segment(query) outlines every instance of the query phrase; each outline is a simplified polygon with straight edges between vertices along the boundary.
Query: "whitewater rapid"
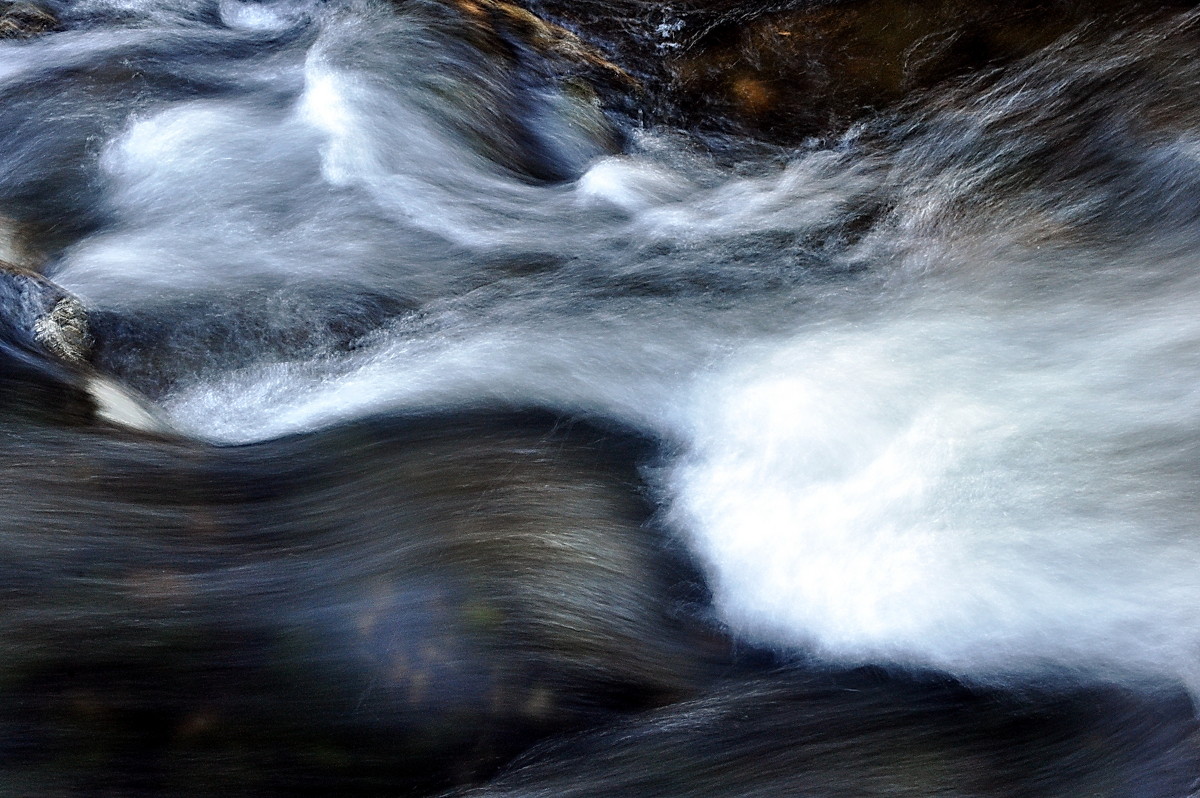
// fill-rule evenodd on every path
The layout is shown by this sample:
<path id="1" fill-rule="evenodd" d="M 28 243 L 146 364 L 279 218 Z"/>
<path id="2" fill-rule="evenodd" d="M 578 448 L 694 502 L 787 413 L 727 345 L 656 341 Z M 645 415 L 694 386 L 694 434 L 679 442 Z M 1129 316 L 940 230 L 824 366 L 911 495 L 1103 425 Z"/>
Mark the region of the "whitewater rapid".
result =
<path id="1" fill-rule="evenodd" d="M 1080 53 L 1070 40 L 1033 60 L 798 150 L 769 150 L 729 166 L 675 131 L 639 128 L 548 82 L 535 92 L 538 145 L 564 177 L 541 181 L 502 164 L 524 135 L 506 113 L 508 76 L 474 55 L 448 67 L 440 53 L 453 36 L 419 10 L 398 15 L 372 4 L 222 3 L 219 32 L 198 22 L 187 6 L 121 6 L 141 21 L 93 38 L 86 53 L 57 43 L 5 45 L 4 87 L 138 44 L 137 69 L 212 90 L 176 91 L 165 77 L 137 98 L 122 90 L 58 99 L 98 123 L 71 128 L 50 104 L 25 106 L 45 125 L 23 156 L 7 155 L 0 186 L 14 192 L 20 168 L 52 162 L 50 150 L 85 134 L 95 154 L 86 173 L 66 177 L 96 192 L 97 223 L 50 264 L 50 275 L 108 317 L 142 319 L 138 334 L 161 329 L 160 349 L 109 353 L 109 364 L 153 397 L 179 431 L 211 442 L 245 444 L 377 413 L 482 406 L 537 407 L 629 424 L 662 440 L 665 460 L 647 472 L 668 525 L 694 550 L 712 581 L 721 618 L 737 635 L 809 658 L 936 668 L 969 680 L 1004 681 L 1041 673 L 1103 680 L 1169 676 L 1200 690 L 1200 433 L 1200 124 L 1197 68 L 1182 64 L 1168 85 L 1133 69 L 1188 51 L 1193 17 Z M 179 44 L 216 39 L 229 45 L 199 59 Z M 383 310 L 354 317 L 363 302 Z"/>

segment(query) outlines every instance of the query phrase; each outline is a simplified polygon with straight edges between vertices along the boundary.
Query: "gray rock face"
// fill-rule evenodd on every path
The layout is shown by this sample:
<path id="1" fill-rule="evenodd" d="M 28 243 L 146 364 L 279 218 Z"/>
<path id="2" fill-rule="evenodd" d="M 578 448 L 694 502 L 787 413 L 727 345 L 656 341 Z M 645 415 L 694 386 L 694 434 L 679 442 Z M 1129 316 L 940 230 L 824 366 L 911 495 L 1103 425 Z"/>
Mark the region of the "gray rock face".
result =
<path id="1" fill-rule="evenodd" d="M 97 371 L 90 363 L 94 340 L 89 328 L 87 309 L 81 301 L 48 279 L 32 271 L 0 260 L 0 369 L 7 369 L 13 384 L 0 383 L 0 390 L 9 390 L 9 399 L 21 404 L 20 398 L 32 385 L 41 384 L 41 391 L 26 397 L 26 404 L 60 416 L 73 416 L 84 423 L 102 422 L 165 434 L 171 431 L 150 402 L 136 392 Z"/>
<path id="2" fill-rule="evenodd" d="M 88 327 L 86 312 L 82 304 L 73 297 L 68 296 L 61 299 L 51 308 L 50 312 L 36 319 L 34 323 L 34 334 L 35 340 L 56 356 L 68 362 L 77 363 L 85 362 L 91 349 L 92 340 Z"/>
<path id="3" fill-rule="evenodd" d="M 87 362 L 93 342 L 88 326 L 86 309 L 79 300 L 48 279 L 34 272 L 0 260 L 0 278 L 4 283 L 4 291 L 13 301 L 5 303 L 6 325 L 13 338 L 70 364 L 82 364 Z"/>

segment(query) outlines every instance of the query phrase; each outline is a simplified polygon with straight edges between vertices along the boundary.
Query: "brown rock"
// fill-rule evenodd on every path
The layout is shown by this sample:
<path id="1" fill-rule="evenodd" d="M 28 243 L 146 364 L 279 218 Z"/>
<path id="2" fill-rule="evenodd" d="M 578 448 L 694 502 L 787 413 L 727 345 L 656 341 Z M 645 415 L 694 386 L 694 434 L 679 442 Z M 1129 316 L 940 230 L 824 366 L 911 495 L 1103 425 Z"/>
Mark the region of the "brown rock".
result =
<path id="1" fill-rule="evenodd" d="M 450 4 L 459 10 L 486 35 L 515 38 L 539 53 L 564 59 L 581 66 L 597 68 L 616 80 L 631 84 L 636 83 L 627 72 L 607 59 L 598 48 L 587 43 L 566 28 L 547 21 L 526 9 L 503 0 L 450 0 Z"/>
<path id="2" fill-rule="evenodd" d="M 36 270 L 44 259 L 30 247 L 31 232 L 29 226 L 11 218 L 0 215 L 0 263 L 13 264 L 26 270 Z"/>
<path id="3" fill-rule="evenodd" d="M 1066 34 L 1082 28 L 1103 35 L 1196 3 L 1184 0 L 1156 4 L 1141 0 L 1101 0 L 1086 4 L 1054 0 L 934 0 L 918 3 L 907 0 L 850 0 L 799 5 L 738 2 L 686 2 L 669 6 L 628 0 L 612 3 L 535 0 L 532 7 L 591 41 L 604 42 L 610 59 L 638 78 L 651 96 L 650 114 L 653 121 L 714 132 L 747 133 L 786 144 L 836 132 L 858 120 L 889 108 L 939 84 L 1028 56 Z"/>
<path id="4" fill-rule="evenodd" d="M 56 30 L 59 21 L 49 10 L 31 3 L 21 2 L 7 2 L 0 0 L 0 39 L 11 38 L 25 38 Z"/>

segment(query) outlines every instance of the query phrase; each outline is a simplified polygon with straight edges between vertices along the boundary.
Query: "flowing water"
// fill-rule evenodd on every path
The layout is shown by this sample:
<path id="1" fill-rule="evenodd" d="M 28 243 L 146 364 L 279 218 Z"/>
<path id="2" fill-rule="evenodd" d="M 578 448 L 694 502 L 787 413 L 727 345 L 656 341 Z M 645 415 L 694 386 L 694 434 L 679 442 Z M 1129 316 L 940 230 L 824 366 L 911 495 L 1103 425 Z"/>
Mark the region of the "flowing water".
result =
<path id="1" fill-rule="evenodd" d="M 859 123 L 793 147 L 701 137 L 608 109 L 548 54 L 507 51 L 463 13 L 434 3 L 81 0 L 56 6 L 63 31 L 0 45 L 0 215 L 13 221 L 10 259 L 47 257 L 44 273 L 89 307 L 98 369 L 142 392 L 178 436 L 224 447 L 323 434 L 362 419 L 535 408 L 653 439 L 656 453 L 636 460 L 657 525 L 693 555 L 712 592 L 713 619 L 735 639 L 799 662 L 937 672 L 979 689 L 1019 690 L 1048 681 L 1085 685 L 1175 684 L 1200 693 L 1200 123 L 1200 17 L 1190 11 L 1118 29 L 1083 28 L 1023 61 L 933 87 Z"/>

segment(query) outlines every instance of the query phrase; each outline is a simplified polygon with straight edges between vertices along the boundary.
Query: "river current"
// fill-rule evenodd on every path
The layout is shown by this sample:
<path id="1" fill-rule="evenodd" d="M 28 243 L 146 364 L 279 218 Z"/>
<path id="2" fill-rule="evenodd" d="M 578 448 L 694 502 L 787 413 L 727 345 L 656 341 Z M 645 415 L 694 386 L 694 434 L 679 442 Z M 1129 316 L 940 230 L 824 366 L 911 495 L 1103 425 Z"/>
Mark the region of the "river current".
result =
<path id="1" fill-rule="evenodd" d="M 547 55 L 499 53 L 461 11 L 434 3 L 82 0 L 54 5 L 62 30 L 0 45 L 0 215 L 13 231 L 0 259 L 32 264 L 86 305 L 95 339 L 94 368 L 140 393 L 176 438 L 232 451 L 323 434 L 379 417 L 429 418 L 531 409 L 652 440 L 653 453 L 633 460 L 654 525 L 693 560 L 711 592 L 710 622 L 741 645 L 767 651 L 781 663 L 942 674 L 967 688 L 1017 694 L 1035 684 L 1200 690 L 1200 68 L 1195 55 L 1200 17 L 1186 11 L 1117 30 L 1078 30 L 1020 61 L 937 85 L 841 129 L 792 145 L 696 135 L 610 108 Z M 1127 795 L 1189 794 L 1183 780 L 1133 779 Z M 371 461 L 350 456 L 318 491 L 332 492 Z M 562 785 L 512 794 L 573 795 Z M 1151 728 L 1177 721 L 1131 711 Z M 777 709 L 769 684 L 752 694 Z"/>

